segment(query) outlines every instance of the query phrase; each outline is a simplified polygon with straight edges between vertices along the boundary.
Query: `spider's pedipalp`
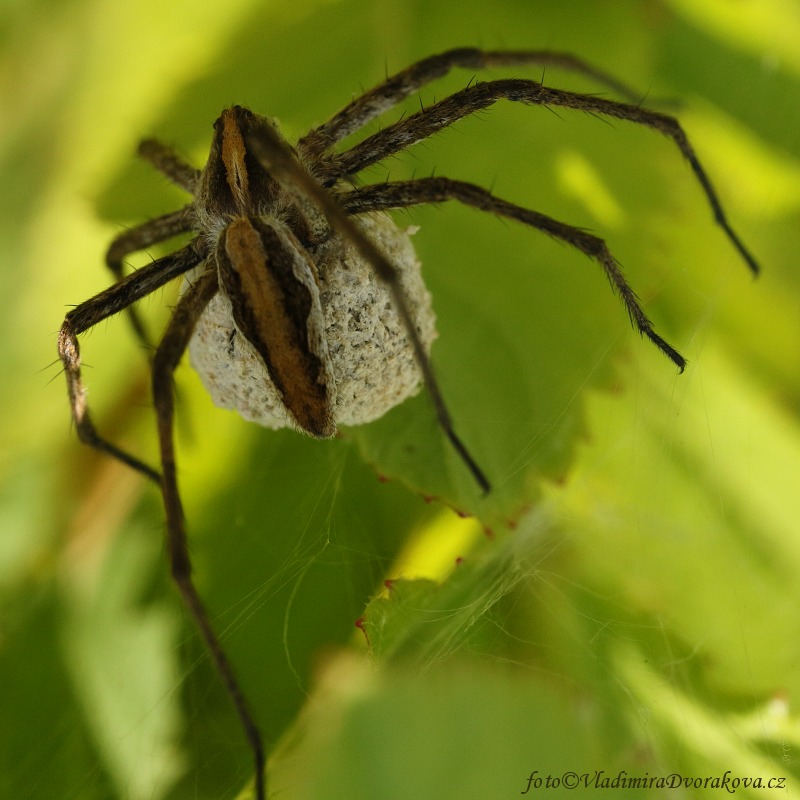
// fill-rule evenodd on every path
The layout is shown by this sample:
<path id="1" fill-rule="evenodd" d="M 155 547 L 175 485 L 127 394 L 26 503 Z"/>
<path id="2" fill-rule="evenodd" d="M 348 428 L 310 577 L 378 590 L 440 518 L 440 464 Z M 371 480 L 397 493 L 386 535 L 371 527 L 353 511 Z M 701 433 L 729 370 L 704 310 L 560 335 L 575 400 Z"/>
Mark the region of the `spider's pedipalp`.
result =
<path id="1" fill-rule="evenodd" d="M 330 181 L 353 175 L 374 164 L 431 136 L 461 119 L 488 107 L 501 99 L 533 105 L 566 108 L 631 122 L 651 128 L 669 137 L 684 155 L 703 190 L 717 222 L 752 272 L 757 275 L 759 267 L 755 259 L 731 228 L 712 183 L 697 157 L 683 129 L 675 118 L 640 106 L 605 99 L 600 97 L 548 88 L 538 82 L 525 79 L 500 79 L 472 85 L 370 136 L 343 153 L 328 156 L 324 159 L 321 170 L 322 180 Z"/>

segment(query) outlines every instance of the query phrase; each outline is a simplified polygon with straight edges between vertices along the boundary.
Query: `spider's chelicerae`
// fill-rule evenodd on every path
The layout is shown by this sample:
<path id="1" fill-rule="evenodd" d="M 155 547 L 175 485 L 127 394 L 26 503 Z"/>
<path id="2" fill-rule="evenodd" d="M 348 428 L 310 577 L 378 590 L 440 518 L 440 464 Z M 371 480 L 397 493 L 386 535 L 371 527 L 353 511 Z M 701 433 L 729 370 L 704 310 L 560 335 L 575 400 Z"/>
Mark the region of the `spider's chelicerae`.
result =
<path id="1" fill-rule="evenodd" d="M 683 370 L 685 359 L 656 333 L 604 242 L 593 234 L 500 199 L 479 186 L 439 176 L 356 187 L 350 180 L 368 167 L 501 100 L 570 109 L 644 125 L 669 137 L 687 160 L 723 230 L 754 274 L 759 268 L 729 224 L 710 181 L 679 123 L 673 117 L 637 106 L 635 96 L 611 78 L 568 54 L 533 51 L 486 51 L 464 48 L 423 59 L 363 94 L 291 147 L 281 136 L 273 122 L 237 105 L 224 111 L 215 123 L 210 156 L 203 170 L 194 169 L 169 148 L 151 139 L 141 143 L 139 154 L 194 198 L 187 206 L 123 233 L 111 244 L 106 260 L 118 281 L 68 313 L 59 334 L 58 349 L 65 371 L 72 414 L 80 440 L 130 465 L 160 485 L 166 513 L 168 551 L 173 578 L 204 639 L 238 713 L 255 759 L 255 796 L 266 797 L 264 747 L 255 721 L 193 583 L 175 467 L 172 376 L 186 348 L 216 401 L 272 428 L 289 424 L 317 438 L 331 437 L 338 423 L 356 424 L 376 418 L 424 384 L 433 399 L 441 426 L 482 489 L 488 492 L 489 482 L 454 431 L 430 366 L 427 352 L 435 334 L 429 300 L 408 237 L 382 213 L 386 210 L 452 200 L 520 222 L 577 248 L 602 267 L 636 328 Z M 78 336 L 105 318 L 127 308 L 139 337 L 146 338 L 133 304 L 180 275 L 187 283 L 152 359 L 152 382 L 161 458 L 160 472 L 101 437 L 91 421 L 81 376 Z M 508 78 L 475 83 L 371 135 L 346 150 L 335 150 L 336 144 L 453 67 L 477 69 L 514 65 L 554 65 L 589 75 L 634 103 L 550 88 L 535 80 Z M 191 230 L 195 237 L 184 247 L 123 278 L 122 261 L 127 254 Z"/>

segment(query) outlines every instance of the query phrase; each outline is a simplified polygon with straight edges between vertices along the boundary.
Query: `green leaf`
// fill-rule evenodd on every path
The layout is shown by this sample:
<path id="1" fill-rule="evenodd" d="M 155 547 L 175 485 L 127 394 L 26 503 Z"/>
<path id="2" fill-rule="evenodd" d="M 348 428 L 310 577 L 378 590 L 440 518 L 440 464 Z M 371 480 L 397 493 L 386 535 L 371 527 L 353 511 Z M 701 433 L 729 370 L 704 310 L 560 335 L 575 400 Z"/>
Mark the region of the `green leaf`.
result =
<path id="1" fill-rule="evenodd" d="M 273 779 L 275 793 L 290 791 L 296 798 L 400 798 L 412 796 L 423 800 L 452 796 L 471 798 L 514 795 L 528 791 L 529 780 L 559 781 L 579 764 L 586 764 L 591 738 L 579 721 L 576 705 L 564 700 L 543 683 L 457 664 L 428 682 L 420 682 L 413 674 L 395 673 L 376 677 L 362 664 L 345 662 L 332 665 L 330 679 L 304 722 L 312 735 L 290 753 Z M 568 796 L 567 789 L 547 792 L 550 797 Z"/>
<path id="2" fill-rule="evenodd" d="M 494 491 L 484 499 L 437 427 L 424 393 L 374 423 L 326 444 L 255 428 L 212 406 L 188 368 L 178 373 L 180 478 L 197 583 L 270 746 L 274 790 L 286 796 L 359 796 L 490 796 L 521 793 L 532 770 L 724 773 L 744 766 L 796 780 L 790 750 L 797 741 L 796 492 L 800 372 L 797 368 L 800 171 L 796 162 L 798 15 L 780 0 L 753 8 L 723 3 L 494 2 L 488 29 L 484 4 L 405 2 L 107 4 L 99 0 L 7 4 L 1 13 L 4 127 L 0 131 L 0 269 L 3 274 L 0 535 L 0 795 L 12 797 L 231 797 L 251 779 L 252 762 L 230 704 L 169 581 L 162 553 L 164 522 L 157 489 L 76 443 L 55 358 L 55 333 L 66 309 L 108 285 L 102 254 L 115 232 L 187 201 L 132 155 L 140 137 L 159 136 L 201 166 L 219 110 L 238 101 L 278 119 L 292 138 L 334 113 L 355 94 L 416 59 L 455 46 L 546 48 L 574 53 L 639 87 L 646 103 L 671 98 L 737 229 L 762 262 L 763 275 L 754 283 L 713 220 L 702 193 L 674 147 L 648 130 L 578 114 L 501 104 L 362 176 L 365 183 L 435 173 L 487 186 L 501 196 L 605 237 L 659 331 L 690 359 L 683 377 L 634 333 L 597 265 L 533 232 L 449 203 L 396 216 L 421 228 L 414 238 L 440 323 L 432 358 L 458 432 L 490 478 Z M 154 463 L 156 450 L 146 359 L 121 318 L 98 326 L 82 339 L 90 402 L 100 431 Z M 467 84 L 514 71 L 449 75 L 385 118 L 384 124 Z M 468 537 L 443 558 L 439 545 L 456 518 L 443 506 L 474 516 Z M 154 332 L 162 329 L 174 297 L 168 288 L 141 303 Z M 525 73 L 552 86 L 599 91 L 590 81 L 551 68 Z M 173 246 L 169 243 L 130 260 L 135 267 Z M 365 617 L 372 653 L 354 623 Z"/>

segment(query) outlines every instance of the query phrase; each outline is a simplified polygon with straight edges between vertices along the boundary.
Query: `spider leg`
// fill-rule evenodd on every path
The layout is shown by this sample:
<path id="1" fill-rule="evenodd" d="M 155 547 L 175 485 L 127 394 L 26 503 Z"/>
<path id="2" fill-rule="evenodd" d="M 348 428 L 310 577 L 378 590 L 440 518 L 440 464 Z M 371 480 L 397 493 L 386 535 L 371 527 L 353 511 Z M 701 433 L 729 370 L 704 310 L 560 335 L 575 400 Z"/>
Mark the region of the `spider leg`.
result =
<path id="1" fill-rule="evenodd" d="M 336 201 L 300 164 L 277 132 L 268 125 L 262 125 L 248 132 L 247 140 L 257 158 L 269 166 L 272 177 L 293 193 L 300 191 L 313 201 L 324 214 L 331 226 L 348 239 L 391 290 L 395 306 L 411 341 L 425 385 L 434 404 L 437 416 L 442 429 L 484 493 L 491 489 L 488 480 L 454 430 L 453 423 L 444 401 L 427 355 L 418 335 L 395 267 L 385 255 L 355 224 L 347 213 Z"/>
<path id="2" fill-rule="evenodd" d="M 457 48 L 418 61 L 355 99 L 348 105 L 325 123 L 313 129 L 298 142 L 298 149 L 312 156 L 317 156 L 348 135 L 358 130 L 378 116 L 401 102 L 427 84 L 446 75 L 454 68 L 475 69 L 486 69 L 494 67 L 549 65 L 585 75 L 610 89 L 635 104 L 641 96 L 610 75 L 567 53 L 547 51 L 486 51 L 475 48 Z"/>
<path id="3" fill-rule="evenodd" d="M 640 333 L 648 338 L 683 371 L 686 365 L 685 359 L 656 332 L 640 305 L 636 295 L 626 280 L 618 263 L 603 240 L 581 229 L 558 221 L 541 213 L 524 208 L 494 196 L 488 191 L 473 184 L 440 177 L 434 177 L 360 187 L 341 195 L 340 202 L 349 213 L 356 214 L 454 200 L 477 209 L 512 219 L 541 231 L 579 250 L 602 266 L 612 287 L 620 296 L 631 320 Z"/>
<path id="4" fill-rule="evenodd" d="M 163 473 L 161 483 L 167 522 L 167 543 L 172 576 L 187 608 L 198 628 L 239 717 L 255 760 L 255 797 L 264 800 L 265 794 L 264 778 L 265 756 L 260 733 L 237 680 L 232 667 L 210 622 L 208 614 L 193 582 L 182 508 L 177 481 L 173 434 L 174 403 L 173 388 L 173 375 L 188 344 L 201 313 L 218 289 L 217 271 L 209 270 L 201 275 L 180 299 L 154 357 L 152 369 L 154 403 L 156 412 Z"/>
<path id="5" fill-rule="evenodd" d="M 106 264 L 119 282 L 123 276 L 123 259 L 128 254 L 192 229 L 194 224 L 192 203 L 182 209 L 164 215 L 124 232 L 113 240 L 106 254 Z M 176 184 L 193 195 L 201 172 L 182 159 L 170 148 L 155 140 L 143 140 L 138 147 L 139 155 Z M 142 344 L 149 348 L 150 343 L 140 316 L 132 305 L 128 310 L 129 319 L 135 334 Z"/>
<path id="6" fill-rule="evenodd" d="M 192 229 L 194 222 L 192 203 L 179 210 L 163 215 L 123 232 L 113 240 L 106 254 L 106 264 L 113 274 L 117 282 L 123 280 L 123 260 L 127 255 Z M 149 347 L 150 342 L 140 316 L 134 306 L 130 306 L 127 311 L 134 333 L 143 345 Z"/>
<path id="7" fill-rule="evenodd" d="M 201 255 L 190 245 L 181 250 L 138 270 L 102 292 L 72 309 L 66 316 L 58 335 L 58 353 L 64 367 L 72 416 L 81 441 L 112 456 L 155 481 L 160 482 L 160 474 L 150 466 L 109 442 L 98 434 L 88 410 L 86 392 L 81 375 L 78 336 L 103 320 L 129 307 L 138 300 L 194 267 L 201 261 Z"/>
<path id="8" fill-rule="evenodd" d="M 195 194 L 196 187 L 201 171 L 193 167 L 182 159 L 173 149 L 153 139 L 146 139 L 141 142 L 138 149 L 138 154 L 178 186 L 191 194 Z"/>
<path id="9" fill-rule="evenodd" d="M 593 114 L 627 121 L 656 130 L 672 140 L 686 159 L 703 190 L 716 221 L 753 273 L 758 275 L 759 265 L 729 223 L 713 186 L 680 124 L 674 117 L 634 105 L 588 95 L 548 88 L 535 81 L 520 79 L 500 79 L 472 85 L 372 135 L 345 152 L 328 156 L 321 162 L 317 173 L 322 183 L 331 184 L 341 178 L 351 175 L 438 132 L 466 116 L 476 113 L 502 99 L 533 105 L 568 108 Z"/>

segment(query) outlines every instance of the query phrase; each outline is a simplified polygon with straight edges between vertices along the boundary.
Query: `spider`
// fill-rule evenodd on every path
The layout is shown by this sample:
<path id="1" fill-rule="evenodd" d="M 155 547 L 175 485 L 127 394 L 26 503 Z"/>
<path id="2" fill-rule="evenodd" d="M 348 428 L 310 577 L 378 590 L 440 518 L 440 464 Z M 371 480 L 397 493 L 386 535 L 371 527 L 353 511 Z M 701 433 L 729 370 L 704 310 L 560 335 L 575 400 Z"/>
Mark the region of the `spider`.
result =
<path id="1" fill-rule="evenodd" d="M 273 427 L 290 425 L 316 438 L 332 437 L 338 423 L 356 424 L 378 416 L 425 384 L 443 430 L 483 491 L 489 491 L 489 481 L 455 432 L 427 356 L 434 333 L 430 299 L 419 278 L 419 267 L 406 236 L 382 211 L 451 200 L 522 223 L 570 245 L 598 263 L 622 301 L 633 325 L 683 371 L 686 360 L 654 330 L 602 238 L 501 199 L 476 185 L 439 176 L 358 186 L 354 179 L 360 171 L 501 100 L 575 110 L 646 126 L 669 137 L 687 160 L 719 224 L 754 275 L 759 266 L 729 224 L 713 186 L 676 118 L 638 106 L 634 95 L 609 76 L 568 54 L 539 51 L 486 51 L 464 47 L 422 59 L 358 97 L 323 124 L 311 130 L 292 147 L 279 133 L 276 123 L 237 105 L 225 110 L 216 121 L 209 159 L 202 170 L 194 169 L 167 146 L 152 140 L 142 141 L 138 153 L 194 198 L 188 205 L 125 232 L 111 243 L 106 260 L 117 282 L 67 313 L 58 337 L 58 351 L 65 370 L 72 417 L 80 440 L 122 461 L 161 486 L 166 517 L 168 555 L 172 577 L 201 634 L 240 720 L 255 762 L 255 798 L 266 798 L 265 747 L 249 706 L 192 581 L 173 442 L 173 374 L 186 349 L 218 404 L 238 407 L 243 415 Z M 145 330 L 133 306 L 139 300 L 182 275 L 185 287 L 152 358 L 152 387 L 160 451 L 160 472 L 99 435 L 89 413 L 81 374 L 78 335 L 126 308 L 137 336 L 146 341 Z M 592 77 L 626 98 L 625 102 L 551 88 L 534 79 L 506 78 L 478 82 L 389 125 L 345 150 L 335 145 L 452 68 L 481 68 L 553 64 Z M 124 277 L 124 256 L 185 232 L 194 233 L 189 244 Z"/>

